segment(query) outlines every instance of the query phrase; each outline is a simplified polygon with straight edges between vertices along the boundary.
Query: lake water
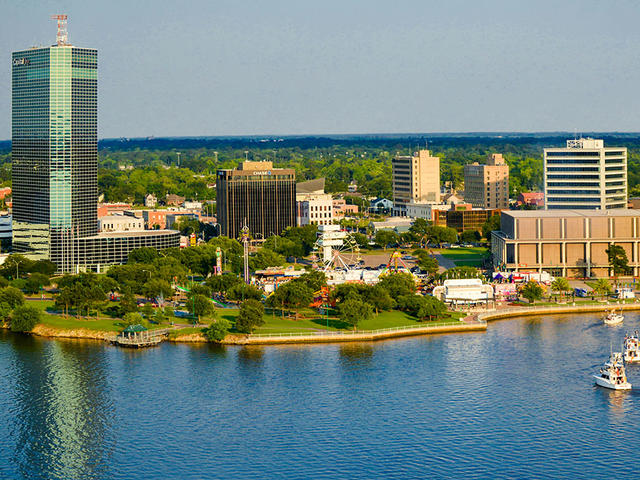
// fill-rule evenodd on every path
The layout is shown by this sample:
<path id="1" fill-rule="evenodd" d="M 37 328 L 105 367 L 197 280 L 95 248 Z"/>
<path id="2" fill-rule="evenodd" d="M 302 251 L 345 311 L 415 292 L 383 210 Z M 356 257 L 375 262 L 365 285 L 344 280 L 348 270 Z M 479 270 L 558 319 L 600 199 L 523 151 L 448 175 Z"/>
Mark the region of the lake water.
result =
<path id="1" fill-rule="evenodd" d="M 640 366 L 627 368 L 630 380 L 637 388 L 629 392 L 614 392 L 595 387 L 590 376 L 608 356 L 610 345 L 620 346 L 625 331 L 640 329 L 640 317 L 629 312 L 623 327 L 604 327 L 596 315 L 514 319 L 490 324 L 487 332 L 418 337 L 373 343 L 300 346 L 224 347 L 163 344 L 155 349 L 131 351 L 96 342 L 47 340 L 0 332 L 0 478 L 86 479 L 317 478 L 638 478 L 640 430 Z"/>

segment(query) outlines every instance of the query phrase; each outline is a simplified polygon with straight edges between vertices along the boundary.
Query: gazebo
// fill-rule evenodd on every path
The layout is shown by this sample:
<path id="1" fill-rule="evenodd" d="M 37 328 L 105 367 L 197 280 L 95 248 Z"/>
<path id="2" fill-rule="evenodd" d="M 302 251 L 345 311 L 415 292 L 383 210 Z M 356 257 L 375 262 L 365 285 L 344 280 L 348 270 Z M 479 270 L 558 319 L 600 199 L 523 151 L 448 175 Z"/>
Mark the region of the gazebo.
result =
<path id="1" fill-rule="evenodd" d="M 122 336 L 128 337 L 129 338 L 133 336 L 134 337 L 139 336 L 136 334 L 147 331 L 148 329 L 142 325 L 138 324 L 133 324 L 135 325 L 130 325 L 125 328 L 122 332 Z"/>

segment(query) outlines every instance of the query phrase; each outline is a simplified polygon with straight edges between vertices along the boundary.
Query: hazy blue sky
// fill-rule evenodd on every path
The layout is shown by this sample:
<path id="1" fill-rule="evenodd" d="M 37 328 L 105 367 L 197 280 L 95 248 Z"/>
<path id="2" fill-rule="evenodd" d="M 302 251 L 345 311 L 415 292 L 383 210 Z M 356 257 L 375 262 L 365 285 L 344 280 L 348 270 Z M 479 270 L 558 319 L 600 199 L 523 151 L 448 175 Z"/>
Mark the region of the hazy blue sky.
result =
<path id="1" fill-rule="evenodd" d="M 0 138 L 10 138 L 10 51 L 55 42 L 55 25 L 48 15 L 67 12 L 70 42 L 99 50 L 99 137 L 135 136 L 490 131 L 615 130 L 640 132 L 640 1 L 625 1 L 409 0 L 299 0 L 69 1 L 0 0 L 0 43 L 5 68 L 0 69 Z"/>

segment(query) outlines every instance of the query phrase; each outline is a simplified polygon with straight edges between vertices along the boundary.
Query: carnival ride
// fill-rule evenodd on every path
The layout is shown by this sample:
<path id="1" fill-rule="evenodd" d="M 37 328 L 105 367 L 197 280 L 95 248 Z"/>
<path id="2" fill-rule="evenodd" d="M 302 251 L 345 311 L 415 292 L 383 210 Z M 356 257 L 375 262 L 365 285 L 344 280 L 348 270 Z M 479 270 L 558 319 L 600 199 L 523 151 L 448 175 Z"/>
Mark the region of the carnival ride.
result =
<path id="1" fill-rule="evenodd" d="M 314 267 L 325 272 L 338 269 L 347 270 L 347 271 L 359 268 L 361 261 L 360 248 L 352 232 L 342 231 L 338 225 L 321 225 L 318 230 L 319 234 L 313 248 L 311 259 L 313 263 Z"/>

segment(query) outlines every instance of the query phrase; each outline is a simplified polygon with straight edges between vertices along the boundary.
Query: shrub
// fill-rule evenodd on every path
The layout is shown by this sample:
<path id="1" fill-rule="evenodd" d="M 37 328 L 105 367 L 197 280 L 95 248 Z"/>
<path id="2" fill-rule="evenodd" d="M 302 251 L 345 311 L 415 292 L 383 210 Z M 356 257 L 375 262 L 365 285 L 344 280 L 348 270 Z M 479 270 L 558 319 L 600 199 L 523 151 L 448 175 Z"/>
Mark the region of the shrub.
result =
<path id="1" fill-rule="evenodd" d="M 22 292 L 18 289 L 14 287 L 11 286 L 0 289 L 0 303 L 4 302 L 10 305 L 12 309 L 24 304 L 24 296 Z"/>
<path id="2" fill-rule="evenodd" d="M 220 342 L 224 339 L 227 334 L 230 327 L 230 323 L 226 319 L 220 318 L 203 331 L 204 335 L 209 341 L 214 342 Z"/>
<path id="3" fill-rule="evenodd" d="M 11 330 L 15 332 L 30 332 L 41 320 L 41 311 L 36 307 L 28 305 L 22 305 L 15 308 L 11 314 Z"/>

